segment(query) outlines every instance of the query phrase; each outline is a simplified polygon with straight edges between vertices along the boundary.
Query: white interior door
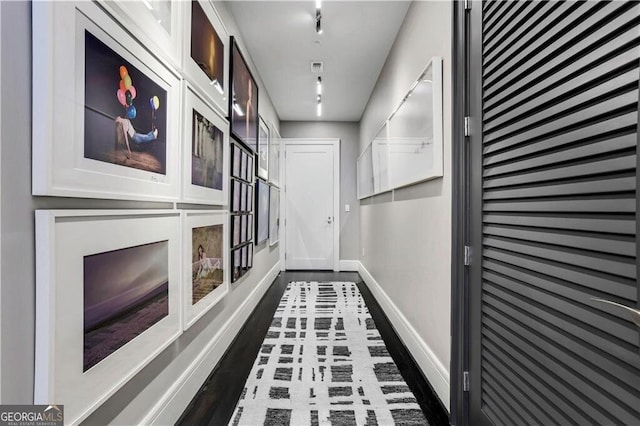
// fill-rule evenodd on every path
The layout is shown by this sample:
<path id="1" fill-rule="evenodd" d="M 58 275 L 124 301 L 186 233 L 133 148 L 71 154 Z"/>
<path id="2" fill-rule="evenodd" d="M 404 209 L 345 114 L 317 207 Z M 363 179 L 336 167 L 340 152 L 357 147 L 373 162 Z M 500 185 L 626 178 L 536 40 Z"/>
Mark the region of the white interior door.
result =
<path id="1" fill-rule="evenodd" d="M 287 269 L 334 269 L 334 166 L 334 145 L 287 144 L 285 150 L 285 189 L 286 207 L 285 238 L 286 242 L 285 263 Z"/>

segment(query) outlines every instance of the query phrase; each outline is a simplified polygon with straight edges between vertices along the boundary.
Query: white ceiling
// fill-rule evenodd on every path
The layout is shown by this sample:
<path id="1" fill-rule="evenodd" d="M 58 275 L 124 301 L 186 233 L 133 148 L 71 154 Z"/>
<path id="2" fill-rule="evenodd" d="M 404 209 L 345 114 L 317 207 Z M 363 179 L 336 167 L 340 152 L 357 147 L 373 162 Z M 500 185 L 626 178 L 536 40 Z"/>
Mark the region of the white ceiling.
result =
<path id="1" fill-rule="evenodd" d="M 235 19 L 249 54 L 254 62 L 279 116 L 282 121 L 359 121 L 391 47 L 405 16 L 410 2 L 404 1 L 322 1 L 322 35 L 315 32 L 315 0 L 303 1 L 230 1 L 225 3 Z M 317 60 L 324 62 L 323 83 L 323 117 L 316 117 L 316 74 L 311 73 L 310 63 Z"/>

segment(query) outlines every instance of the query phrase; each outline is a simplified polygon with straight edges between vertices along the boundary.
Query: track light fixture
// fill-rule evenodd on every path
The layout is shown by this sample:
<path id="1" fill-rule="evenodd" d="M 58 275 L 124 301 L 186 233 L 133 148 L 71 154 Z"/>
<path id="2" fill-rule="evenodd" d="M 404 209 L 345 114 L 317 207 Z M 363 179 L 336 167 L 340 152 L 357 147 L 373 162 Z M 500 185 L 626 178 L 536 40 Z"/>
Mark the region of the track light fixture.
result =
<path id="1" fill-rule="evenodd" d="M 322 114 L 322 80 L 321 76 L 318 76 L 317 79 L 317 115 L 319 118 Z"/>
<path id="2" fill-rule="evenodd" d="M 321 0 L 316 0 L 316 20 L 315 18 L 316 24 L 316 31 L 318 34 L 322 34 L 322 29 L 321 20 L 322 16 L 321 9 Z"/>

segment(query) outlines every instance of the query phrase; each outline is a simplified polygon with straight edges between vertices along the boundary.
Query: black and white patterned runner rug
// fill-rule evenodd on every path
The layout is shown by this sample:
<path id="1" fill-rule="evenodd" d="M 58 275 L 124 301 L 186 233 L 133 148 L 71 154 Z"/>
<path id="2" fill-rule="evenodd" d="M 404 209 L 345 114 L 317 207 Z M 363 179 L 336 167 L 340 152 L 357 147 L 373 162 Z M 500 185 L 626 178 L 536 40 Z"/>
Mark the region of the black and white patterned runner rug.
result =
<path id="1" fill-rule="evenodd" d="M 351 282 L 291 282 L 287 287 L 250 374 L 232 419 L 232 425 L 381 425 L 424 425 L 428 424 L 413 394 L 408 387 L 391 357 L 355 283 Z"/>

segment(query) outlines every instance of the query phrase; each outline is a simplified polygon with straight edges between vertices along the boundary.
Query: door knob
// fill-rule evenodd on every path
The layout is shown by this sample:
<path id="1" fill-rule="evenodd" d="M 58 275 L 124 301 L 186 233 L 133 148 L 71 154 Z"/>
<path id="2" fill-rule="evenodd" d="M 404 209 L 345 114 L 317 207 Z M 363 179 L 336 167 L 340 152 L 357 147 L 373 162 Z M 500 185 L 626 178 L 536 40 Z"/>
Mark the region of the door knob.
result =
<path id="1" fill-rule="evenodd" d="M 609 304 L 625 310 L 629 312 L 634 323 L 640 328 L 640 311 L 624 305 L 611 301 L 605 299 L 597 298 L 592 298 L 590 299 L 597 302 Z"/>

